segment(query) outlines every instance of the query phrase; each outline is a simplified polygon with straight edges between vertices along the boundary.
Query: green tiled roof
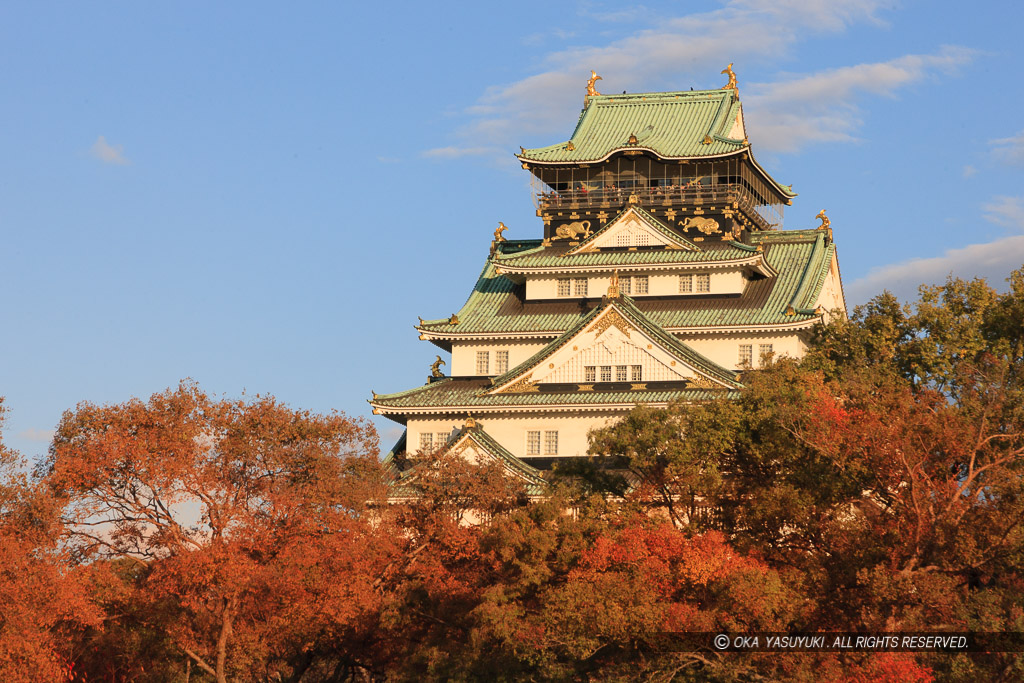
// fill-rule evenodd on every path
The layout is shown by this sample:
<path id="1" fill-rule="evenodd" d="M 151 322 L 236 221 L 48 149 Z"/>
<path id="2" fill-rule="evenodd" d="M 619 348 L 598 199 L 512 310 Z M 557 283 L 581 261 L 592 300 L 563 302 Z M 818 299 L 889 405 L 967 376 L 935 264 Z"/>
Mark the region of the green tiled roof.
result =
<path id="1" fill-rule="evenodd" d="M 763 246 L 766 263 L 778 273 L 777 277 L 749 281 L 742 297 L 689 297 L 668 301 L 636 299 L 634 304 L 653 324 L 663 328 L 712 328 L 716 327 L 782 325 L 817 319 L 812 310 L 797 311 L 795 315 L 786 315 L 787 307 L 800 308 L 812 304 L 819 294 L 834 251 L 834 244 L 825 245 L 822 230 L 757 232 L 750 241 Z M 494 270 L 507 259 L 501 242 L 497 258 L 488 260 L 466 303 L 458 312 L 459 325 L 450 325 L 447 320 L 423 321 L 420 330 L 441 335 L 538 333 L 554 337 L 573 327 L 594 304 L 581 306 L 579 300 L 534 303 L 522 300 L 522 288 Z M 685 263 L 694 256 L 708 260 L 725 255 L 733 258 L 745 250 L 732 246 L 724 249 L 709 249 L 703 252 L 671 250 L 583 254 L 558 260 L 559 265 L 570 258 L 577 259 L 576 265 L 597 263 L 611 265 L 643 262 L 656 263 L 663 259 L 683 259 Z M 534 259 L 537 264 L 549 263 L 538 240 L 532 247 L 524 241 L 516 243 L 516 252 L 523 260 Z"/>
<path id="2" fill-rule="evenodd" d="M 725 391 L 698 389 L 653 390 L 645 391 L 545 393 L 541 392 L 491 395 L 484 393 L 491 386 L 488 380 L 446 378 L 412 389 L 391 394 L 375 396 L 370 404 L 384 408 L 452 408 L 455 413 L 464 408 L 569 405 L 628 404 L 647 403 L 667 403 L 675 400 L 700 401 L 724 395 L 734 397 L 739 395 L 739 391 Z"/>
<path id="3" fill-rule="evenodd" d="M 741 388 L 735 373 L 708 359 L 649 321 L 644 314 L 637 309 L 629 297 L 623 296 L 617 299 L 612 299 L 582 316 L 574 326 L 521 364 L 492 380 L 492 385 L 498 387 L 526 372 L 540 363 L 570 341 L 604 310 L 613 306 L 632 323 L 690 366 L 702 374 L 721 382 L 732 388 Z"/>
<path id="4" fill-rule="evenodd" d="M 476 427 L 463 427 L 449 442 L 445 448 L 450 449 L 465 436 L 473 441 L 480 447 L 524 480 L 527 494 L 533 496 L 543 495 L 547 488 L 547 482 L 538 470 L 510 452 L 477 425 Z M 414 462 L 411 468 L 399 473 L 395 469 L 395 477 L 391 485 L 391 497 L 412 497 L 418 495 L 413 484 L 418 473 Z"/>
<path id="5" fill-rule="evenodd" d="M 727 137 L 740 113 L 740 104 L 732 90 L 697 91 L 596 96 L 590 98 L 569 141 L 546 147 L 524 150 L 518 157 L 524 161 L 573 163 L 601 161 L 613 152 L 622 149 L 649 149 L 661 157 L 671 159 L 721 156 L 742 151 L 747 146 L 741 135 L 738 139 Z M 630 135 L 636 135 L 637 145 L 628 145 Z"/>
<path id="6" fill-rule="evenodd" d="M 720 248 L 706 248 L 702 251 L 690 251 L 682 249 L 663 249 L 628 251 L 601 251 L 568 255 L 567 250 L 555 246 L 524 251 L 507 257 L 499 256 L 498 265 L 502 267 L 543 267 L 608 266 L 632 266 L 713 262 L 750 259 L 753 250 L 736 248 L 729 243 L 724 243 Z"/>

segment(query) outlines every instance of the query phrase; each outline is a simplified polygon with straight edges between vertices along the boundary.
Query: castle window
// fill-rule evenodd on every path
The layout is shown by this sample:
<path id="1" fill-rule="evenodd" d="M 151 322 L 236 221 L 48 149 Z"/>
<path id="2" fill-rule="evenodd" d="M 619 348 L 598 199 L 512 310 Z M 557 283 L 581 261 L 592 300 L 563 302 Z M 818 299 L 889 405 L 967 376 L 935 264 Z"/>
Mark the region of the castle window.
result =
<path id="1" fill-rule="evenodd" d="M 540 455 L 541 435 L 540 431 L 527 431 L 527 455 Z"/>
<path id="2" fill-rule="evenodd" d="M 557 279 L 557 295 L 560 297 L 565 297 L 570 296 L 571 292 L 570 287 L 571 283 L 570 279 Z"/>
<path id="3" fill-rule="evenodd" d="M 619 283 L 620 293 L 628 295 L 631 294 L 631 288 L 632 278 L 629 276 L 619 277 Z"/>
<path id="4" fill-rule="evenodd" d="M 612 381 L 612 370 L 611 366 L 601 366 L 601 372 L 600 376 L 602 382 L 608 382 Z"/>
<path id="5" fill-rule="evenodd" d="M 586 297 L 588 292 L 588 282 L 586 278 L 575 278 L 573 282 L 574 282 L 574 295 L 579 296 Z"/>
<path id="6" fill-rule="evenodd" d="M 627 381 L 627 366 L 621 365 L 623 366 L 616 366 L 616 381 L 622 382 Z"/>
<path id="7" fill-rule="evenodd" d="M 629 233 L 625 231 L 621 231 L 616 237 L 616 246 L 621 247 L 629 246 Z"/>
<path id="8" fill-rule="evenodd" d="M 489 375 L 489 351 L 476 351 L 476 375 Z"/>
<path id="9" fill-rule="evenodd" d="M 765 344 L 764 343 L 759 345 L 759 360 L 765 356 L 773 353 L 773 344 L 769 343 Z M 763 365 L 765 361 L 761 360 L 761 364 Z"/>
<path id="10" fill-rule="evenodd" d="M 435 442 L 439 448 L 447 444 L 449 438 L 450 432 L 438 432 L 435 438 Z"/>
<path id="11" fill-rule="evenodd" d="M 751 368 L 753 361 L 753 344 L 739 344 L 739 366 L 746 368 Z"/>
<path id="12" fill-rule="evenodd" d="M 693 293 L 693 274 L 685 274 L 679 276 L 679 293 Z"/>
<path id="13" fill-rule="evenodd" d="M 509 352 L 506 350 L 496 351 L 495 364 L 495 373 L 500 374 L 507 373 L 509 361 Z"/>
<path id="14" fill-rule="evenodd" d="M 635 285 L 636 283 L 635 292 L 637 294 L 647 294 L 649 285 L 649 277 L 645 275 L 640 276 L 635 276 Z"/>
<path id="15" fill-rule="evenodd" d="M 596 366 L 585 366 L 584 370 L 585 372 L 585 382 L 596 382 Z"/>
<path id="16" fill-rule="evenodd" d="M 636 382 L 642 381 L 642 365 L 632 365 L 631 368 L 631 381 Z"/>
<path id="17" fill-rule="evenodd" d="M 420 450 L 425 451 L 433 451 L 433 438 L 435 436 L 431 433 L 420 433 Z"/>
<path id="18" fill-rule="evenodd" d="M 710 274 L 697 274 L 697 293 L 706 293 L 710 292 Z"/>
<path id="19" fill-rule="evenodd" d="M 544 448 L 544 455 L 558 455 L 558 431 L 545 431 Z"/>

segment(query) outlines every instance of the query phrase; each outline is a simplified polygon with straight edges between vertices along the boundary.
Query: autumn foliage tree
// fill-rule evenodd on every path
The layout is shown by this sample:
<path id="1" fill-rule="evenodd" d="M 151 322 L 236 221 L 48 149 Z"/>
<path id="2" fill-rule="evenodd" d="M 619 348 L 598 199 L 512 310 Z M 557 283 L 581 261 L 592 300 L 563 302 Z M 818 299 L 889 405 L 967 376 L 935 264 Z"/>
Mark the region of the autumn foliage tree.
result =
<path id="1" fill-rule="evenodd" d="M 261 670 L 298 678 L 313 662 L 319 639 L 337 630 L 358 629 L 365 610 L 372 610 L 373 592 L 369 588 L 378 572 L 377 558 L 386 558 L 387 547 L 366 539 L 373 526 L 367 503 L 380 498 L 376 436 L 371 427 L 340 415 L 320 416 L 290 409 L 272 399 L 213 400 L 191 383 L 152 397 L 111 406 L 80 405 L 61 420 L 46 468 L 46 483 L 63 508 L 66 541 L 83 562 L 134 562 L 132 599 L 139 625 L 158 632 L 191 665 L 220 681 Z M 324 570 L 342 573 L 344 581 L 337 585 L 322 585 Z M 298 610 L 302 610 L 301 628 L 283 618 Z M 286 652 L 280 643 L 297 640 Z"/>

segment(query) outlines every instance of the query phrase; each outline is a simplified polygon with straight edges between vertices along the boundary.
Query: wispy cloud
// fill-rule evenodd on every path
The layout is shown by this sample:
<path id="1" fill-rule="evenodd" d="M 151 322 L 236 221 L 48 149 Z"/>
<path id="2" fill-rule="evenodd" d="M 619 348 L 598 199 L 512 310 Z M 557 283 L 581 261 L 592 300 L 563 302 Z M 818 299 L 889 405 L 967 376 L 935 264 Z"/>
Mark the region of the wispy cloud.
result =
<path id="1" fill-rule="evenodd" d="M 112 145 L 108 143 L 103 135 L 100 135 L 92 146 L 90 152 L 93 157 L 105 163 L 119 165 L 127 165 L 131 163 L 124 155 L 123 144 Z"/>
<path id="2" fill-rule="evenodd" d="M 469 156 L 485 156 L 497 154 L 507 154 L 509 150 L 503 150 L 497 147 L 469 147 L 447 146 L 428 150 L 422 152 L 422 156 L 429 158 L 459 158 Z"/>
<path id="3" fill-rule="evenodd" d="M 995 139 L 990 141 L 994 155 L 1003 162 L 1015 165 L 1019 165 L 1024 164 L 1024 130 L 1017 134 L 1017 135 L 1005 138 Z"/>
<path id="4" fill-rule="evenodd" d="M 487 148 L 505 151 L 521 144 L 548 144 L 569 133 L 566 123 L 582 104 L 584 78 L 592 68 L 604 76 L 602 92 L 645 89 L 720 87 L 724 82 L 718 73 L 727 62 L 741 63 L 782 57 L 798 42 L 810 36 L 839 31 L 855 23 L 883 23 L 878 14 L 895 3 L 884 0 L 732 0 L 718 10 L 662 19 L 606 45 L 579 46 L 552 52 L 543 59 L 540 72 L 510 84 L 491 86 L 465 114 L 469 120 L 456 132 L 466 143 L 429 151 L 430 156 L 457 156 L 462 148 L 475 155 Z M 786 77 L 777 83 L 744 84 L 741 71 L 741 94 L 749 111 L 758 110 L 748 121 L 758 121 L 757 148 L 791 152 L 808 141 L 854 140 L 863 118 L 855 103 L 864 95 L 891 95 L 901 88 L 937 72 L 948 71 L 970 60 L 972 53 L 964 48 L 948 47 L 932 55 L 909 55 L 889 61 Z M 592 18 L 623 10 L 588 4 L 580 12 Z M 699 82 L 679 83 L 680 70 L 704 75 Z M 630 17 L 644 16 L 643 6 L 628 9 Z"/>
<path id="5" fill-rule="evenodd" d="M 51 441 L 55 433 L 55 430 L 49 429 L 39 429 L 31 428 L 20 432 L 15 435 L 19 438 L 35 442 L 43 442 L 47 443 Z"/>
<path id="6" fill-rule="evenodd" d="M 886 289 L 905 301 L 914 298 L 921 284 L 940 284 L 950 275 L 964 279 L 985 278 L 993 286 L 1001 288 L 1010 272 L 1024 265 L 1024 235 L 1015 235 L 987 243 L 970 245 L 965 247 L 949 250 L 941 256 L 929 258 L 918 258 L 873 269 L 869 274 L 848 284 L 845 288 L 848 305 L 863 303 Z"/>
<path id="7" fill-rule="evenodd" d="M 1017 230 L 1024 231 L 1024 197 L 998 196 L 982 206 L 984 218 L 993 223 Z"/>
<path id="8" fill-rule="evenodd" d="M 856 102 L 864 95 L 892 96 L 900 90 L 937 73 L 950 73 L 973 59 L 975 52 L 963 47 L 947 46 L 932 55 L 908 55 L 884 62 L 858 64 L 785 79 L 772 83 L 751 84 L 743 98 L 746 111 L 751 113 L 747 118 L 748 130 L 758 149 L 792 153 L 808 142 L 844 142 L 856 140 L 856 130 L 862 125 L 862 115 Z"/>
<path id="9" fill-rule="evenodd" d="M 972 165 L 969 164 L 964 166 L 962 170 L 962 174 L 964 178 L 968 178 L 972 177 L 978 173 L 978 169 Z"/>

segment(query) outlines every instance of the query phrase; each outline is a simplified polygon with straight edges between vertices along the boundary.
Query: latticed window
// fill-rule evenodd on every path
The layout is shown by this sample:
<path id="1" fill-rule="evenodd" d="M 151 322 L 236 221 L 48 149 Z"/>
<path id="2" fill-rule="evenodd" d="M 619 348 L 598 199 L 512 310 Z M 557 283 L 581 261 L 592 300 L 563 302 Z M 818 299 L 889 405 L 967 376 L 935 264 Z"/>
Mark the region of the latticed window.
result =
<path id="1" fill-rule="evenodd" d="M 495 355 L 495 374 L 503 374 L 508 370 L 509 358 L 509 352 L 506 350 L 498 350 Z"/>
<path id="2" fill-rule="evenodd" d="M 435 439 L 435 443 L 439 449 L 447 443 L 449 438 L 450 432 L 437 432 Z"/>
<path id="3" fill-rule="evenodd" d="M 558 455 L 558 431 L 545 431 L 544 438 L 544 455 Z"/>
<path id="4" fill-rule="evenodd" d="M 540 431 L 527 431 L 527 455 L 540 455 L 541 437 Z"/>
<path id="5" fill-rule="evenodd" d="M 485 375 L 489 374 L 489 351 L 477 351 L 476 356 L 476 375 Z"/>
<path id="6" fill-rule="evenodd" d="M 763 364 L 762 358 L 767 355 L 771 355 L 773 352 L 773 344 L 769 343 L 763 343 L 759 345 L 759 361 Z"/>
<path id="7" fill-rule="evenodd" d="M 629 246 L 630 238 L 630 234 L 626 231 L 620 231 L 616 236 L 616 246 L 622 247 Z"/>
<path id="8" fill-rule="evenodd" d="M 710 292 L 710 274 L 698 274 L 696 277 L 697 293 L 706 293 Z"/>
<path id="9" fill-rule="evenodd" d="M 585 378 L 586 382 L 596 382 L 596 366 L 585 366 L 584 370 Z"/>
<path id="10" fill-rule="evenodd" d="M 679 293 L 693 293 L 693 274 L 684 274 L 679 276 Z"/>
<path id="11" fill-rule="evenodd" d="M 642 381 L 642 365 L 631 365 L 631 381 L 636 382 Z"/>
<path id="12" fill-rule="evenodd" d="M 434 437 L 433 433 L 420 433 L 420 449 L 424 451 L 432 451 L 434 446 Z"/>
<path id="13" fill-rule="evenodd" d="M 586 297 L 588 293 L 588 280 L 585 278 L 574 278 L 574 295 Z"/>
<path id="14" fill-rule="evenodd" d="M 748 368 L 752 366 L 753 358 L 753 344 L 739 344 L 739 365 L 742 367 Z"/>
<path id="15" fill-rule="evenodd" d="M 649 277 L 645 275 L 635 276 L 635 294 L 647 294 L 649 285 Z"/>
<path id="16" fill-rule="evenodd" d="M 612 381 L 612 370 L 611 366 L 600 366 L 600 377 L 602 382 L 608 382 Z"/>
<path id="17" fill-rule="evenodd" d="M 557 279 L 557 295 L 560 297 L 565 297 L 570 296 L 571 292 L 571 279 Z"/>
<path id="18" fill-rule="evenodd" d="M 632 278 L 629 276 L 624 276 L 619 278 L 619 283 L 620 293 L 628 295 L 631 294 L 631 284 Z"/>
<path id="19" fill-rule="evenodd" d="M 616 381 L 622 382 L 627 381 L 627 366 L 616 366 Z"/>

